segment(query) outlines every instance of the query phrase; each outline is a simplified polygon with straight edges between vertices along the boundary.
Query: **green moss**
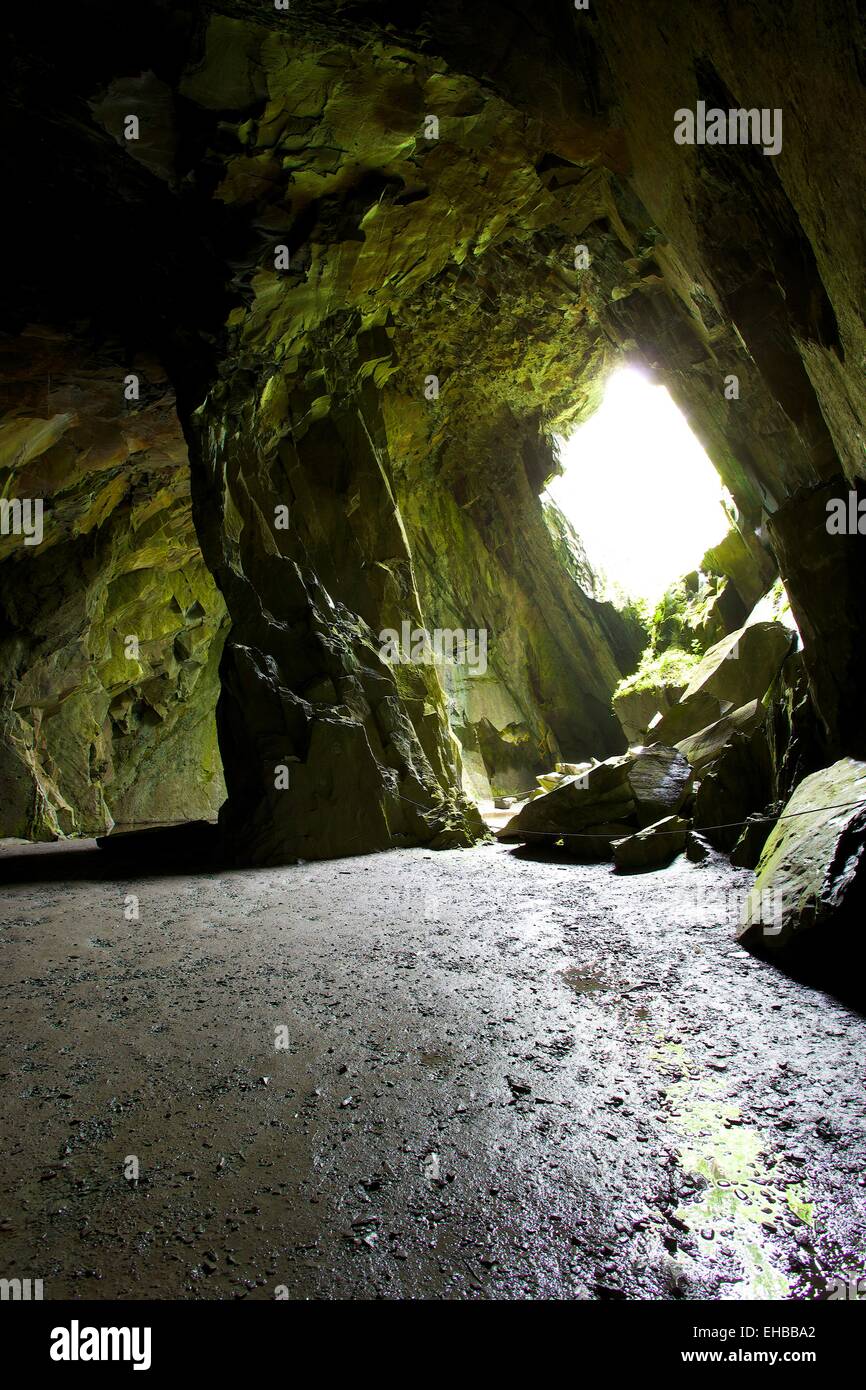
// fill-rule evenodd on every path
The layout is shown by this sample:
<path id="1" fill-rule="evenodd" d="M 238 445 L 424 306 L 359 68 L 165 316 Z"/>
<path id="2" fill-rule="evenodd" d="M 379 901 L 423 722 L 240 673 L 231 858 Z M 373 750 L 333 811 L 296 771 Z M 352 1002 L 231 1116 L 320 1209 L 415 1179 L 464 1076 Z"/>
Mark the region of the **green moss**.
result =
<path id="1" fill-rule="evenodd" d="M 689 649 L 703 651 L 710 643 L 707 638 L 712 609 L 724 584 L 724 580 L 717 576 L 693 572 L 672 584 L 656 607 L 651 620 L 651 632 L 652 650 L 657 653 L 669 648 Z"/>
<path id="2" fill-rule="evenodd" d="M 725 1249 L 725 1257 L 739 1267 L 739 1294 L 745 1298 L 783 1300 L 791 1296 L 790 1278 L 775 1265 L 775 1251 L 767 1244 L 764 1230 L 780 1225 L 789 1216 L 806 1225 L 812 1224 L 814 1209 L 805 1183 L 787 1184 L 781 1159 L 774 1154 L 767 1136 L 744 1122 L 738 1108 L 726 1095 L 724 1086 L 715 1078 L 707 1077 L 681 1044 L 670 1044 L 660 1035 L 651 1059 L 671 1082 L 665 1090 L 665 1104 L 681 1137 L 677 1160 L 684 1171 L 703 1180 L 698 1196 L 678 1208 L 675 1217 L 706 1242 L 711 1250 Z"/>
<path id="3" fill-rule="evenodd" d="M 672 686 L 682 686 L 687 684 L 691 674 L 698 664 L 698 656 L 676 647 L 672 647 L 655 656 L 650 648 L 645 652 L 636 671 L 620 683 L 615 692 L 614 698 L 624 694 L 656 689 Z"/>

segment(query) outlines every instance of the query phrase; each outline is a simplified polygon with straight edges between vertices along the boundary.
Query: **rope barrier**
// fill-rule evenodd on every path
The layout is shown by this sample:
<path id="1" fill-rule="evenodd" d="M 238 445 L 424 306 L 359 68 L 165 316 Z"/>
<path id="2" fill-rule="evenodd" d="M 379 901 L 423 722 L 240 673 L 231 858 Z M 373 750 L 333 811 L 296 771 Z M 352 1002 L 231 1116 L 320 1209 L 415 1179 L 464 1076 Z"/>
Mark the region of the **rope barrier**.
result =
<path id="1" fill-rule="evenodd" d="M 764 822 L 776 823 L 780 821 L 840 809 L 845 809 L 862 806 L 866 809 L 866 801 L 861 800 L 849 803 L 839 803 L 824 807 L 810 808 L 777 816 L 767 815 L 753 815 L 746 821 L 724 823 L 706 826 L 694 827 L 697 833 L 727 829 L 743 828 L 747 823 Z M 598 832 L 584 831 L 586 832 L 534 831 L 514 831 L 516 837 L 523 837 L 531 835 L 542 836 L 547 839 L 597 839 L 606 837 Z M 679 835 L 681 831 L 656 831 L 657 835 Z"/>

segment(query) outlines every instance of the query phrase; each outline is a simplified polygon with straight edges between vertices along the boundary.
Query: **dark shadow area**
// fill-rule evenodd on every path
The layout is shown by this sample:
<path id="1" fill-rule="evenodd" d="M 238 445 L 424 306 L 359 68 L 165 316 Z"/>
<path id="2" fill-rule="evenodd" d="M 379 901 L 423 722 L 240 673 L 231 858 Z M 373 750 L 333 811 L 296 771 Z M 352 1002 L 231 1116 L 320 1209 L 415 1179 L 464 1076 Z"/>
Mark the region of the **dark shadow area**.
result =
<path id="1" fill-rule="evenodd" d="M 128 878 L 151 878 L 221 871 L 227 868 L 221 850 L 221 840 L 218 827 L 208 822 L 193 822 L 183 825 L 127 832 L 100 838 L 94 842 L 73 841 L 0 853 L 0 884 L 99 881 L 123 881 Z"/>
<path id="2" fill-rule="evenodd" d="M 554 862 L 577 865 L 600 864 L 609 860 L 609 854 L 581 852 L 560 841 L 552 838 L 532 845 L 514 845 L 509 852 L 514 858 L 534 862 Z"/>
<path id="3" fill-rule="evenodd" d="M 814 941 L 799 943 L 776 955 L 767 951 L 751 950 L 751 954 L 764 963 L 772 966 L 792 980 L 811 989 L 822 991 L 861 1016 L 866 1016 L 866 954 L 862 942 L 862 931 L 858 934 L 854 928 L 833 926 L 816 931 Z"/>

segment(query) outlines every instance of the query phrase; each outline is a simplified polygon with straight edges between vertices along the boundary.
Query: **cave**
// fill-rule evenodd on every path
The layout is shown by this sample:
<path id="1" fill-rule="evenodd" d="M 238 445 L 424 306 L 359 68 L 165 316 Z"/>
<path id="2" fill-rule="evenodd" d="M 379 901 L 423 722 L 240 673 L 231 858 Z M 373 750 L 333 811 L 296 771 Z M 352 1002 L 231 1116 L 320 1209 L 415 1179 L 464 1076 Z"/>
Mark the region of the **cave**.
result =
<path id="1" fill-rule="evenodd" d="M 1 1177 L 2 1298 L 65 1303 L 388 1300 L 780 1305 L 863 1298 L 866 833 L 863 128 L 866 27 L 852 0 L 611 3 L 350 0 L 147 0 L 123 10 L 100 1 L 9 11 L 3 159 L 8 241 L 0 323 L 0 798 L 6 1137 Z M 620 373 L 635 375 L 679 410 L 718 487 L 718 534 L 698 544 L 697 501 L 676 498 L 691 559 L 646 598 L 601 571 L 586 507 L 565 505 L 570 464 Z M 630 437 L 642 474 L 600 447 L 586 464 L 632 507 L 648 555 L 669 545 L 647 502 L 664 486 L 639 422 Z"/>

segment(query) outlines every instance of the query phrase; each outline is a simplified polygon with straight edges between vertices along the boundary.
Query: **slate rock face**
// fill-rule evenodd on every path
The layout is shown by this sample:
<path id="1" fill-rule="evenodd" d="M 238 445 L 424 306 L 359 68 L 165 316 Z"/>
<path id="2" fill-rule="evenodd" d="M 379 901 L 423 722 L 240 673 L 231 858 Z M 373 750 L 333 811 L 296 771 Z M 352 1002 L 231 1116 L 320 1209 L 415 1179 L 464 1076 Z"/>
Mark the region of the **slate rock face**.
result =
<path id="1" fill-rule="evenodd" d="M 695 797 L 693 820 L 695 829 L 701 832 L 716 849 L 729 853 L 737 843 L 744 823 L 752 814 L 762 811 L 772 799 L 772 766 L 764 725 L 760 724 L 749 734 L 734 732 L 716 761 L 702 775 Z"/>
<path id="2" fill-rule="evenodd" d="M 665 712 L 676 704 L 685 689 L 684 685 L 657 685 L 615 694 L 613 702 L 614 710 L 630 745 L 652 741 L 649 732 L 650 725 L 657 715 Z"/>
<path id="3" fill-rule="evenodd" d="M 684 704 L 697 691 L 705 691 L 718 699 L 721 705 L 738 708 L 765 694 L 792 646 L 791 630 L 782 624 L 774 622 L 759 622 L 747 625 L 724 638 L 707 652 L 692 675 L 682 697 Z"/>
<path id="4" fill-rule="evenodd" d="M 748 818 L 745 822 L 730 856 L 733 865 L 754 870 L 758 864 L 769 836 L 777 819 L 777 815 L 770 813 L 764 815 L 756 815 Z"/>
<path id="5" fill-rule="evenodd" d="M 676 745 L 685 745 L 686 740 L 717 724 L 722 716 L 722 704 L 710 691 L 693 691 L 687 702 L 682 697 L 652 728 L 648 736 Z"/>
<path id="6" fill-rule="evenodd" d="M 701 569 L 727 578 L 737 594 L 744 609 L 749 613 L 770 587 L 776 575 L 776 567 L 772 553 L 765 549 L 754 534 L 744 533 L 733 526 L 718 544 L 709 548 L 701 562 Z M 739 627 L 742 623 L 734 623 L 731 627 Z"/>
<path id="7" fill-rule="evenodd" d="M 774 799 L 784 802 L 804 777 L 828 764 L 832 757 L 826 746 L 826 729 L 811 698 L 804 651 L 793 654 L 784 662 L 776 681 L 768 694 L 768 710 L 767 731 L 773 766 Z"/>
<path id="8" fill-rule="evenodd" d="M 640 825 L 650 825 L 655 821 L 680 809 L 685 801 L 691 786 L 692 770 L 688 761 L 679 750 L 658 744 L 643 749 L 630 759 L 628 779 L 636 805 Z"/>
<path id="9" fill-rule="evenodd" d="M 225 794 L 215 723 L 219 660 L 227 626 L 224 603 L 203 561 L 192 519 L 189 464 L 171 390 L 158 363 L 144 357 L 135 363 L 141 391 L 137 402 L 124 399 L 124 363 L 114 344 L 77 349 L 60 335 L 33 328 L 0 350 L 0 366 L 16 378 L 0 385 L 0 466 L 10 495 L 43 500 L 43 540 L 31 548 L 13 534 L 0 536 L 0 834 L 43 840 L 128 826 L 216 817 Z"/>
<path id="10" fill-rule="evenodd" d="M 792 597 L 792 609 L 802 635 L 811 696 L 822 727 L 825 756 L 847 751 L 859 757 L 866 757 L 866 721 L 863 716 L 866 681 L 866 644 L 861 627 L 866 606 L 866 535 L 859 532 L 827 535 L 828 506 L 835 499 L 843 499 L 847 508 L 852 491 L 855 506 L 863 506 L 866 490 L 862 481 L 853 485 L 842 475 L 784 506 L 768 525 L 785 574 L 802 570 L 809 575 L 809 583 Z"/>
<path id="11" fill-rule="evenodd" d="M 835 952 L 845 952 L 837 960 L 863 961 L 863 936 L 866 908 L 866 763 L 846 757 L 804 779 L 789 800 L 766 843 L 758 867 L 756 879 L 741 920 L 737 937 L 743 945 L 774 953 L 810 948 L 830 957 Z"/>
<path id="12" fill-rule="evenodd" d="M 759 700 L 755 699 L 748 704 L 732 711 L 699 731 L 679 741 L 676 746 L 687 758 L 697 776 L 716 761 L 736 733 L 750 734 L 765 721 L 766 713 Z"/>

